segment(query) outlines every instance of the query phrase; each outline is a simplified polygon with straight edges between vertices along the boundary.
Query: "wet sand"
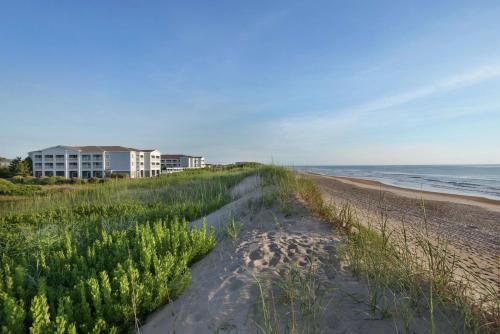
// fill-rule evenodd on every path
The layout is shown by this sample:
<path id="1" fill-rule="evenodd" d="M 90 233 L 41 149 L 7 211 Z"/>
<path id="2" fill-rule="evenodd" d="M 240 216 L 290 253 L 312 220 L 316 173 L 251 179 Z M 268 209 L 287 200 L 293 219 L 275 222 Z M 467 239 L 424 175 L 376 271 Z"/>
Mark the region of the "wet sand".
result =
<path id="1" fill-rule="evenodd" d="M 362 223 L 368 224 L 378 219 L 382 208 L 393 226 L 401 225 L 402 220 L 410 227 L 416 230 L 427 229 L 433 238 L 445 239 L 449 244 L 450 250 L 455 253 L 465 266 L 469 270 L 479 277 L 500 290 L 500 201 L 477 197 L 412 190 L 383 184 L 379 182 L 352 178 L 325 176 L 308 173 L 302 173 L 308 178 L 314 181 L 320 188 L 325 199 L 337 203 L 349 202 L 354 208 Z"/>

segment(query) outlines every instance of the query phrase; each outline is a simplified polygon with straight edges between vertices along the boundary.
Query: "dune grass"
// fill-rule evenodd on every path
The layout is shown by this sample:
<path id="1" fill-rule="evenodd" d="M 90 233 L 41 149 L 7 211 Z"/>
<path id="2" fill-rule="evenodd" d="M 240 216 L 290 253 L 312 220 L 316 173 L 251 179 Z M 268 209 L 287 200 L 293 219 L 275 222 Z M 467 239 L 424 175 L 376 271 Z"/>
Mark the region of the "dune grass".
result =
<path id="1" fill-rule="evenodd" d="M 436 334 L 436 319 L 447 321 L 449 326 L 457 332 L 483 333 L 496 332 L 500 329 L 500 301 L 497 288 L 486 284 L 478 278 L 471 268 L 467 268 L 449 251 L 446 240 L 431 238 L 425 229 L 417 233 L 401 222 L 401 226 L 390 229 L 387 223 L 387 215 L 382 206 L 379 215 L 379 219 L 364 226 L 357 217 L 350 203 L 327 203 L 323 200 L 320 190 L 312 181 L 283 168 L 272 166 L 262 172 L 265 182 L 277 187 L 277 197 L 281 207 L 286 206 L 285 201 L 292 196 L 299 196 L 314 214 L 335 225 L 345 236 L 345 243 L 340 252 L 343 261 L 355 277 L 366 282 L 369 290 L 369 297 L 366 302 L 375 320 L 395 316 L 403 320 L 402 331 L 410 332 L 412 321 L 417 317 L 423 316 L 428 319 L 428 332 Z M 482 284 L 481 294 L 472 296 L 471 291 L 475 284 Z M 457 268 L 467 273 L 459 278 L 455 275 Z M 270 312 L 273 306 L 267 305 L 264 309 Z M 425 210 L 424 202 L 421 209 Z"/>
<path id="2" fill-rule="evenodd" d="M 112 180 L 102 184 L 75 185 L 65 192 L 51 193 L 19 200 L 0 210 L 0 332 L 7 333 L 110 333 L 126 332 L 139 325 L 145 315 L 179 295 L 190 281 L 189 266 L 210 251 L 215 245 L 214 230 L 188 228 L 186 222 L 203 216 L 230 201 L 230 189 L 245 177 L 257 171 L 255 167 L 226 170 L 183 173 L 155 178 L 134 180 Z"/>

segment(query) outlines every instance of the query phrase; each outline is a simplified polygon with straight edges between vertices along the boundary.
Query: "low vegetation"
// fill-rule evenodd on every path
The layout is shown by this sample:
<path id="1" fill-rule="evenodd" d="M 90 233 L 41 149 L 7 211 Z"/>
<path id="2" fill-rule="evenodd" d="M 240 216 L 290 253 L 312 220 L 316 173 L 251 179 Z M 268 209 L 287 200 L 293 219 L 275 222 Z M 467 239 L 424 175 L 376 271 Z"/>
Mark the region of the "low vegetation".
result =
<path id="1" fill-rule="evenodd" d="M 0 179 L 0 195 L 15 196 L 23 196 L 28 195 L 39 194 L 42 192 L 42 188 L 40 186 L 32 185 L 21 185 L 15 184 L 9 181 L 4 179 Z"/>
<path id="2" fill-rule="evenodd" d="M 215 243 L 214 230 L 188 228 L 186 222 L 203 216 L 230 201 L 229 189 L 257 169 L 242 166 L 231 170 L 193 172 L 138 180 L 112 180 L 102 184 L 79 185 L 63 193 L 47 193 L 18 201 L 2 208 L 0 215 L 0 331 L 4 333 L 109 333 L 126 332 L 139 324 L 146 314 L 173 299 L 186 287 L 190 279 L 189 266 L 212 249 Z M 5 187 L 29 187 L 5 181 Z"/>

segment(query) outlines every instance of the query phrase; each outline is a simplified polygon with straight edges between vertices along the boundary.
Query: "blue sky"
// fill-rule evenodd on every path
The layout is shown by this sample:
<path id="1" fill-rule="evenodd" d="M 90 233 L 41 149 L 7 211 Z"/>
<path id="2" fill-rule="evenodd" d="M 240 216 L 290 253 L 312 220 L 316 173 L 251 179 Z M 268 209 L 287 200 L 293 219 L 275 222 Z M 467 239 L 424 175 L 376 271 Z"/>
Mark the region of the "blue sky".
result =
<path id="1" fill-rule="evenodd" d="M 288 164 L 417 164 L 442 163 L 500 163 L 500 1 L 64 1 L 12 1 L 1 3 L 0 15 L 0 155 L 11 157 L 51 145 L 119 145 L 159 149 L 164 152 L 204 154 L 211 163 L 250 160 Z"/>

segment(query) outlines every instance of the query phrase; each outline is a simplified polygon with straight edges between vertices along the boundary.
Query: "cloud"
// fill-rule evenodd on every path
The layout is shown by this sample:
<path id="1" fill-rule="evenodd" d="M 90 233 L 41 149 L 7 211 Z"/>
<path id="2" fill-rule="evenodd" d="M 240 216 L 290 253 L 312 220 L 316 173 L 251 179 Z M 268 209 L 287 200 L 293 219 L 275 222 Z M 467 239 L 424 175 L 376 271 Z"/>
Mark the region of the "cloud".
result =
<path id="1" fill-rule="evenodd" d="M 363 120 L 363 116 L 373 113 L 402 105 L 430 96 L 440 94 L 478 84 L 488 80 L 500 77 L 500 66 L 484 66 L 467 72 L 445 78 L 439 81 L 398 94 L 384 97 L 361 104 L 338 110 L 334 114 L 330 113 L 322 116 L 310 117 L 297 117 L 279 121 L 277 127 L 281 129 L 282 133 L 293 133 L 296 135 L 304 130 L 309 134 L 319 131 L 341 131 L 354 126 Z M 383 115 L 390 116 L 390 112 Z"/>

